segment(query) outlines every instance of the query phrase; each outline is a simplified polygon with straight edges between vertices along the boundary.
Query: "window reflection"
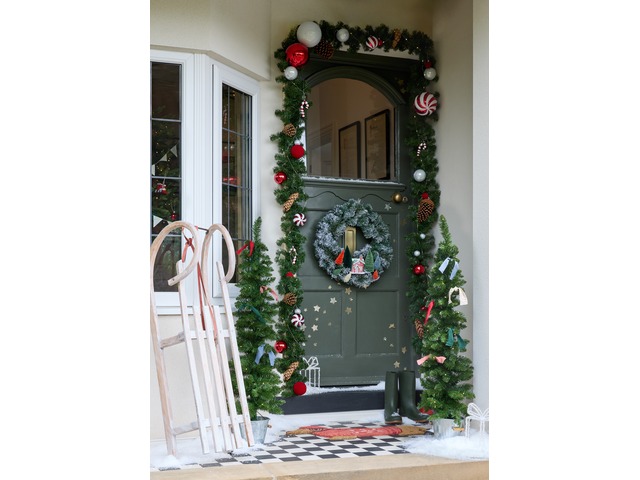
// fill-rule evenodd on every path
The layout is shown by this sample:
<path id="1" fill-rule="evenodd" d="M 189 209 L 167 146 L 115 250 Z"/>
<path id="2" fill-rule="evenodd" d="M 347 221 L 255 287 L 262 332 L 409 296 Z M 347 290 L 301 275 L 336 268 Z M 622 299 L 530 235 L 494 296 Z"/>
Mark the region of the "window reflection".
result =
<path id="1" fill-rule="evenodd" d="M 344 78 L 336 78 L 321 82 L 313 87 L 309 96 L 312 107 L 307 111 L 306 126 L 306 148 L 307 170 L 309 175 L 330 177 L 375 180 L 395 180 L 394 135 L 394 107 L 384 95 L 366 82 Z"/>

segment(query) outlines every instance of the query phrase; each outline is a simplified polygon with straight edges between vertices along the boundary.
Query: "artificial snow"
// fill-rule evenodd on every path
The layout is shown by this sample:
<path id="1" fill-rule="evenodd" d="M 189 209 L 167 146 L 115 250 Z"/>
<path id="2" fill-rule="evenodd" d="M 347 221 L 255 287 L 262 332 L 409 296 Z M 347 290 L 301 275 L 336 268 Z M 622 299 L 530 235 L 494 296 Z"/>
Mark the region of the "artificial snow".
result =
<path id="1" fill-rule="evenodd" d="M 444 439 L 437 439 L 430 435 L 408 438 L 401 443 L 402 447 L 412 454 L 435 456 L 461 460 L 484 460 L 489 458 L 489 434 L 472 430 L 468 438 L 464 434 Z M 294 415 L 280 415 L 268 414 L 270 421 L 264 443 L 270 444 L 284 437 L 286 432 L 308 425 L 321 424 L 338 421 L 345 421 L 363 423 L 384 422 L 383 411 L 363 411 Z M 230 458 L 228 453 L 212 452 L 208 454 L 203 454 L 199 437 L 184 437 L 178 439 L 177 456 L 167 455 L 166 445 L 164 441 L 155 441 L 151 443 L 150 456 L 151 467 L 159 469 L 174 468 L 185 468 L 210 463 L 217 458 Z M 234 454 L 248 453 L 252 451 L 260 450 L 264 445 L 258 444 L 251 447 L 245 447 L 234 450 Z M 403 424 L 414 424 L 409 418 L 403 418 Z M 331 389 L 322 388 L 323 391 Z"/>

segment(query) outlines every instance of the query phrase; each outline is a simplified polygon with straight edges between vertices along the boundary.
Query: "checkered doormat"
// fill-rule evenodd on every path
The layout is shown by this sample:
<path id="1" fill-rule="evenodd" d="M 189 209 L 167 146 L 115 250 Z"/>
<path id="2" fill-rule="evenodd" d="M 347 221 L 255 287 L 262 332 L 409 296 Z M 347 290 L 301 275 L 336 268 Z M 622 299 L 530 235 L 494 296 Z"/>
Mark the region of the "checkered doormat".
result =
<path id="1" fill-rule="evenodd" d="M 333 458 L 347 458 L 401 454 L 407 453 L 401 446 L 406 437 L 387 435 L 372 437 L 337 440 L 333 440 L 319 437 L 313 434 L 302 434 L 294 436 L 284 437 L 269 444 L 261 445 L 258 448 L 222 456 L 218 454 L 210 462 L 186 465 L 181 467 L 159 468 L 151 468 L 155 471 L 231 466 L 242 464 L 254 464 L 280 462 L 289 462 L 326 459 Z M 374 423 L 332 422 L 325 425 L 332 428 L 379 428 L 385 424 Z"/>

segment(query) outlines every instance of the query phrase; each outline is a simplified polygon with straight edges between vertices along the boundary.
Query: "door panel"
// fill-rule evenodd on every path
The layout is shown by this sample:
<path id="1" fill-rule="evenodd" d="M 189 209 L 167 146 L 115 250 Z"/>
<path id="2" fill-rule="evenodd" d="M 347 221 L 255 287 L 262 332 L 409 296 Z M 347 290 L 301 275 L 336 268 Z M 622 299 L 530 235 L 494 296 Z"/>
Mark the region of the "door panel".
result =
<path id="1" fill-rule="evenodd" d="M 306 356 L 318 356 L 321 372 L 321 386 L 375 384 L 384 378 L 386 370 L 409 369 L 412 359 L 412 350 L 406 313 L 407 309 L 404 277 L 407 263 L 403 241 L 408 227 L 406 204 L 395 204 L 391 199 L 393 193 L 404 189 L 404 185 L 393 182 L 347 182 L 306 179 L 305 188 L 310 197 L 307 203 L 307 221 L 305 225 L 307 240 L 305 248 L 306 259 L 298 274 L 302 283 L 304 297 L 301 306 L 305 318 Z M 394 251 L 391 263 L 378 280 L 365 289 L 342 284 L 332 280 L 326 272 L 318 266 L 313 245 L 317 224 L 331 208 L 351 198 L 360 198 L 377 212 L 389 227 Z M 357 237 L 358 249 L 365 240 L 361 234 Z"/>

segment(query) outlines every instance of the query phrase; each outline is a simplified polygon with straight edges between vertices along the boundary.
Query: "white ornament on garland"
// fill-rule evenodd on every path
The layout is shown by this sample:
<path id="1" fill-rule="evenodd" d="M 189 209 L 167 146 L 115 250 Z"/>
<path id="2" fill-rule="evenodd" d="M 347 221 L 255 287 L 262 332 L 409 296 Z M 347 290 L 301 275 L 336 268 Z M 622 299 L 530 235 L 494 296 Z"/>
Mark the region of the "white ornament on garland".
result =
<path id="1" fill-rule="evenodd" d="M 300 109 L 300 114 L 303 119 L 305 116 L 305 109 L 306 111 L 309 107 L 309 104 L 305 97 L 301 102 Z"/>
<path id="2" fill-rule="evenodd" d="M 418 182 L 423 182 L 426 178 L 426 172 L 422 169 L 418 169 L 414 172 L 413 176 L 414 180 Z"/>
<path id="3" fill-rule="evenodd" d="M 428 80 L 432 80 L 436 77 L 437 73 L 435 69 L 432 67 L 428 68 L 424 71 L 424 77 Z"/>
<path id="4" fill-rule="evenodd" d="M 284 75 L 287 80 L 292 80 L 296 79 L 298 75 L 298 71 L 296 67 L 292 66 L 287 66 L 284 71 Z"/>
<path id="5" fill-rule="evenodd" d="M 315 47 L 320 41 L 322 37 L 322 33 L 320 28 L 318 24 L 312 21 L 307 21 L 300 24 L 296 32 L 297 40 L 304 45 L 309 48 Z"/>
<path id="6" fill-rule="evenodd" d="M 336 36 L 337 40 L 343 43 L 347 41 L 348 40 L 350 35 L 348 30 L 345 28 L 341 28 L 336 32 Z"/>
<path id="7" fill-rule="evenodd" d="M 469 403 L 467 410 L 468 415 L 465 419 L 465 435 L 468 439 L 470 428 L 470 421 L 478 421 L 480 424 L 480 433 L 485 433 L 485 423 L 489 421 L 489 408 L 483 411 L 474 403 Z"/>

